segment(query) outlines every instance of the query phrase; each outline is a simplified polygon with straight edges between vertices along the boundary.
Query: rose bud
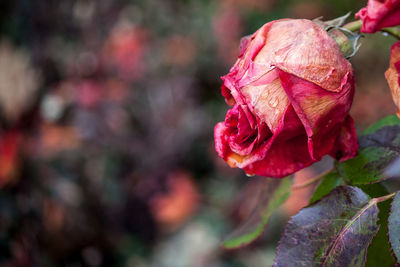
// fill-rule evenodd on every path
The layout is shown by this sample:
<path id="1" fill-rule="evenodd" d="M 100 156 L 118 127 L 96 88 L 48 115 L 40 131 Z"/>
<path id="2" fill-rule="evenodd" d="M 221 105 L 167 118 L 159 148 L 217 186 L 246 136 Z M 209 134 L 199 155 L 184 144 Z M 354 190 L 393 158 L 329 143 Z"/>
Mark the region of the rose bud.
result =
<path id="1" fill-rule="evenodd" d="M 391 46 L 391 53 L 390 64 L 388 69 L 385 73 L 385 76 L 391 90 L 393 99 L 395 104 L 397 108 L 397 114 L 400 119 L 400 41 L 398 41 L 398 42 Z"/>
<path id="2" fill-rule="evenodd" d="M 258 175 L 272 177 L 284 177 L 312 164 L 328 154 L 342 161 L 355 156 L 358 150 L 358 145 L 352 118 L 348 114 L 354 94 L 354 80 L 352 66 L 344 57 L 338 45 L 321 26 L 309 20 L 284 19 L 267 23 L 252 35 L 242 39 L 239 58 L 228 74 L 223 77 L 222 93 L 229 105 L 234 106 L 227 113 L 225 121 L 216 124 L 214 134 L 216 151 L 230 166 L 242 168 L 248 175 Z"/>
<path id="3" fill-rule="evenodd" d="M 362 27 L 359 31 L 366 33 L 373 33 L 383 28 L 395 26 L 400 24 L 400 0 L 369 0 L 367 6 L 363 8 L 356 14 L 356 18 L 360 18 L 362 21 Z"/>

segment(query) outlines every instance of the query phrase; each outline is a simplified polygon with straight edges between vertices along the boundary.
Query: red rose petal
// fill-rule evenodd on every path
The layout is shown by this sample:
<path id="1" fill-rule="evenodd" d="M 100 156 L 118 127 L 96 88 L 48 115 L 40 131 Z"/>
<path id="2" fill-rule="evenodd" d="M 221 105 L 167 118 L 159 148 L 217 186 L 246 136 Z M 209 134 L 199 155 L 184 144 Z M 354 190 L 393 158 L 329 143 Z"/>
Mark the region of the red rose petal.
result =
<path id="1" fill-rule="evenodd" d="M 340 132 L 336 140 L 334 148 L 330 155 L 340 161 L 344 161 L 352 158 L 356 156 L 358 152 L 358 145 L 356 132 L 354 126 L 354 122 L 352 118 L 348 115 L 345 120 L 341 127 Z"/>
<path id="2" fill-rule="evenodd" d="M 350 109 L 354 93 L 354 84 L 351 80 L 346 86 L 347 88 L 338 93 L 326 91 L 314 84 L 280 70 L 279 74 L 282 84 L 294 108 L 305 128 L 308 136 L 308 145 L 311 157 L 316 160 L 320 160 L 322 156 L 330 152 L 333 146 L 340 127 L 347 115 Z"/>

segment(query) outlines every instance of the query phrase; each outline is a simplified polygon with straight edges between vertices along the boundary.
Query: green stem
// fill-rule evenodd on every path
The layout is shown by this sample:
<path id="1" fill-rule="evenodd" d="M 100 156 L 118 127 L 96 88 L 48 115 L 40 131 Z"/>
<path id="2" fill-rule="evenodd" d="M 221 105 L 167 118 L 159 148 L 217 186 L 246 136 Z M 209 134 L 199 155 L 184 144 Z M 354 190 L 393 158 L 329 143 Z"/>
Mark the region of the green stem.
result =
<path id="1" fill-rule="evenodd" d="M 399 41 L 400 39 L 400 32 L 399 28 L 395 27 L 391 27 L 393 28 L 385 28 L 380 31 L 387 33 L 392 36 L 398 39 Z"/>
<path id="2" fill-rule="evenodd" d="M 356 32 L 360 30 L 362 26 L 362 21 L 360 20 L 356 20 L 358 21 L 353 21 L 344 25 L 343 28 L 344 28 L 352 32 Z"/>
<path id="3" fill-rule="evenodd" d="M 304 188 L 318 181 L 323 178 L 323 177 L 335 169 L 333 168 L 324 172 L 317 176 L 312 178 L 301 184 L 295 185 L 291 188 L 294 190 L 295 190 L 299 189 Z"/>
<path id="4" fill-rule="evenodd" d="M 362 26 L 362 21 L 360 20 L 356 20 L 358 21 L 353 21 L 346 24 L 342 27 L 352 32 L 356 32 L 360 30 Z M 400 40 L 400 29 L 397 27 L 392 27 L 388 28 L 385 28 L 381 29 L 381 32 L 384 32 Z"/>

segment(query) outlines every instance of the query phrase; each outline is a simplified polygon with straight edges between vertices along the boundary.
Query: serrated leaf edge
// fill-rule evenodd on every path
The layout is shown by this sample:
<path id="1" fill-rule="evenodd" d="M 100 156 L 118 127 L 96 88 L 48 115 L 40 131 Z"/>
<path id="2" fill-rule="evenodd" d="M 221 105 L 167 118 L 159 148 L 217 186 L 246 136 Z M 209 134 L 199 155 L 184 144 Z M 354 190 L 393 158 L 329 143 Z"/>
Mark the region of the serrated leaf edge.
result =
<path id="1" fill-rule="evenodd" d="M 284 230 L 279 241 L 278 240 L 278 245 L 275 254 L 274 262 L 272 266 L 274 266 L 276 263 L 277 265 L 276 259 L 279 251 L 282 238 L 285 233 L 285 230 Z M 303 208 L 303 209 L 308 207 L 312 205 L 315 205 L 323 199 L 331 195 L 333 191 L 333 189 L 331 192 L 320 199 L 311 204 L 306 207 Z M 380 225 L 376 225 L 378 226 L 378 228 L 376 232 L 370 240 L 368 245 L 367 247 L 367 251 L 365 252 L 368 252 L 368 249 L 372 242 L 372 241 L 375 237 L 379 231 L 380 227 Z M 369 202 L 365 205 L 369 206 L 372 201 L 376 203 L 373 204 L 377 205 L 378 201 L 374 198 L 373 198 L 369 200 Z M 363 266 L 365 266 L 365 265 L 367 258 L 368 253 L 365 253 L 364 258 Z M 351 186 L 347 186 L 348 187 L 353 187 L 357 188 L 359 187 Z M 288 224 L 290 220 L 291 220 L 293 216 L 292 216 L 287 223 Z M 325 260 L 321 266 L 324 266 Z M 379 214 L 379 210 L 377 206 L 378 212 L 378 216 Z M 364 192 L 368 197 L 370 196 Z M 347 223 L 345 227 L 348 225 Z M 343 186 L 343 187 L 347 187 L 345 186 Z M 377 221 L 378 223 L 378 218 Z"/>
<path id="2" fill-rule="evenodd" d="M 396 256 L 396 254 L 393 249 L 392 244 L 390 240 L 390 226 L 389 228 L 390 222 L 390 217 L 393 212 L 393 207 L 394 197 L 391 203 L 390 213 L 388 219 L 388 231 L 387 233 L 390 246 L 391 253 L 392 255 L 395 259 L 397 263 L 400 263 L 400 259 Z M 399 194 L 400 194 L 400 192 L 397 192 L 396 195 Z"/>

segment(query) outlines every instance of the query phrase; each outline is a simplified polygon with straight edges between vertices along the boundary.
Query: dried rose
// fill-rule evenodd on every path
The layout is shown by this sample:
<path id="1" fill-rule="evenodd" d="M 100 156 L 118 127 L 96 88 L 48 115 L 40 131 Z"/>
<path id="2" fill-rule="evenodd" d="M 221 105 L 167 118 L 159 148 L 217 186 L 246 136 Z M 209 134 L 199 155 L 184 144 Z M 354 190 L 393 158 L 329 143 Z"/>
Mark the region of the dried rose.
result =
<path id="1" fill-rule="evenodd" d="M 388 69 L 385 73 L 385 76 L 391 90 L 393 99 L 395 104 L 397 108 L 397 114 L 400 119 L 400 41 L 396 42 L 391 48 L 391 53 L 390 64 Z"/>
<path id="2" fill-rule="evenodd" d="M 320 26 L 309 20 L 284 19 L 267 23 L 251 36 L 242 39 L 239 58 L 228 74 L 223 77 L 222 93 L 228 104 L 234 107 L 228 111 L 224 122 L 216 124 L 214 134 L 216 151 L 230 166 L 242 168 L 246 173 L 272 177 L 284 177 L 321 159 L 324 155 L 329 154 L 339 160 L 343 160 L 356 156 L 358 149 L 358 145 L 352 119 L 348 114 L 354 94 L 354 80 L 352 66 L 344 57 L 338 45 Z"/>
<path id="3" fill-rule="evenodd" d="M 360 18 L 363 24 L 360 31 L 366 33 L 373 33 L 381 29 L 386 27 L 390 27 L 400 25 L 400 0 L 369 0 L 367 6 L 363 8 L 356 14 L 356 18 Z"/>

